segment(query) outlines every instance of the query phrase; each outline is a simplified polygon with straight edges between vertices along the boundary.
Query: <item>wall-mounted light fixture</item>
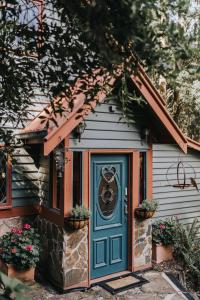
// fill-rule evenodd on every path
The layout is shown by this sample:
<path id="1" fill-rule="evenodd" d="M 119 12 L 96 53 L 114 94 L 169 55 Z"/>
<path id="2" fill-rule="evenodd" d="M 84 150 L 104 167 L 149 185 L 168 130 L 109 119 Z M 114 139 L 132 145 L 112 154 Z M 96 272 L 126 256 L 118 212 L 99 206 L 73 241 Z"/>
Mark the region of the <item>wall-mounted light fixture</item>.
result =
<path id="1" fill-rule="evenodd" d="M 148 144 L 150 136 L 150 129 L 148 128 L 142 128 L 141 133 L 141 137 L 142 141 L 146 141 L 144 142 Z"/>
<path id="2" fill-rule="evenodd" d="M 79 125 L 75 128 L 74 132 L 75 136 L 79 139 L 79 143 L 81 138 L 81 137 L 85 130 L 87 125 L 86 124 L 83 120 L 80 124 L 79 122 Z"/>
<path id="3" fill-rule="evenodd" d="M 114 113 L 115 111 L 113 105 L 110 105 L 109 107 L 109 111 L 110 113 Z"/>
<path id="4" fill-rule="evenodd" d="M 64 148 L 62 144 L 60 145 L 54 149 L 54 156 L 56 164 L 56 168 L 57 174 L 58 177 L 62 178 L 64 173 Z"/>

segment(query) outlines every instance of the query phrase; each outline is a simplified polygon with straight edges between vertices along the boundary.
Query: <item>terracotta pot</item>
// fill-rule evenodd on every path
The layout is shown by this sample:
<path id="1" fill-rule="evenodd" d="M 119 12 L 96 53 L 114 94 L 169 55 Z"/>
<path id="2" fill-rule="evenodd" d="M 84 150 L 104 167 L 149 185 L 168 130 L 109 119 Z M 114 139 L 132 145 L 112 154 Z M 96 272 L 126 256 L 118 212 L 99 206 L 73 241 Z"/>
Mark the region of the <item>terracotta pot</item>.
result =
<path id="1" fill-rule="evenodd" d="M 152 262 L 156 263 L 160 263 L 164 261 L 168 261 L 173 259 L 172 245 L 165 246 L 160 244 L 153 243 L 152 246 Z"/>
<path id="2" fill-rule="evenodd" d="M 77 230 L 83 228 L 89 224 L 89 218 L 79 219 L 71 217 L 67 217 L 69 218 L 65 218 L 65 222 L 67 226 L 74 230 Z"/>
<path id="3" fill-rule="evenodd" d="M 146 209 L 142 208 L 136 208 L 134 212 L 135 212 L 135 217 L 139 219 L 145 219 L 152 218 L 155 213 L 155 211 L 147 211 Z"/>
<path id="4" fill-rule="evenodd" d="M 10 277 L 14 277 L 22 281 L 34 281 L 35 269 L 35 267 L 32 267 L 26 270 L 18 270 L 11 264 L 7 264 L 1 260 L 0 261 L 0 271 Z"/>

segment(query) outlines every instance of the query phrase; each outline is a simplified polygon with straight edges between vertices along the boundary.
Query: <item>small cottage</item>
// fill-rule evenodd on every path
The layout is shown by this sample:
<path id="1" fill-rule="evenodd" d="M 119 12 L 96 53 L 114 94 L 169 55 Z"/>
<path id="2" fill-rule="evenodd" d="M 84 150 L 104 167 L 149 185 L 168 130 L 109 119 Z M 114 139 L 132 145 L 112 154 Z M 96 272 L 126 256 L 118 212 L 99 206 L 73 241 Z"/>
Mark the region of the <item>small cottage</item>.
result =
<path id="1" fill-rule="evenodd" d="M 42 109 L 45 105 L 41 95 L 36 95 L 36 104 L 29 113 L 40 110 L 38 115 L 16 134 L 19 144 L 14 153 L 13 162 L 2 157 L 0 164 L 0 233 L 3 234 L 10 227 L 19 225 L 25 217 L 34 222 L 41 235 L 43 251 L 40 264 L 49 280 L 60 290 L 87 287 L 96 282 L 130 272 L 151 268 L 151 219 L 139 221 L 135 218 L 134 211 L 146 198 L 159 200 L 159 208 L 155 217 L 177 216 L 185 224 L 190 224 L 195 217 L 200 217 L 200 200 L 198 186 L 200 179 L 200 144 L 185 137 L 168 113 L 164 101 L 141 66 L 139 65 L 137 74 L 130 77 L 129 87 L 142 96 L 145 101 L 145 105 L 132 104 L 132 122 L 127 122 L 117 101 L 108 100 L 105 92 L 99 93 L 90 106 L 84 104 L 85 94 L 75 94 L 73 110 L 50 123 L 48 129 L 41 120 L 47 116 L 47 109 Z M 69 228 L 66 221 L 73 207 L 82 204 L 92 212 L 88 225 L 81 229 L 73 230 Z M 195 179 L 197 187 L 191 185 L 191 178 Z"/>

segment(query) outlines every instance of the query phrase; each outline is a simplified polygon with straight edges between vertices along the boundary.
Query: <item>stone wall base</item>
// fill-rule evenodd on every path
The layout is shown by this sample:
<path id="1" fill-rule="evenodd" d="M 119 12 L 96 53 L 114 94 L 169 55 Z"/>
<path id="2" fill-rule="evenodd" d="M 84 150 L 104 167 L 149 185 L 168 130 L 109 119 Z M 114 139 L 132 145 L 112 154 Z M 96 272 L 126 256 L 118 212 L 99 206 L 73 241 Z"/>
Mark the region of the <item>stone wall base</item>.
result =
<path id="1" fill-rule="evenodd" d="M 82 282 L 88 280 L 88 228 L 86 227 L 80 230 L 72 231 L 66 228 L 63 228 L 45 219 L 38 216 L 35 221 L 35 224 L 41 236 L 42 248 L 40 263 L 40 268 L 43 273 L 52 283 L 54 285 L 61 290 L 64 290 L 74 285 Z"/>
<path id="2" fill-rule="evenodd" d="M 151 266 L 152 256 L 152 220 L 150 219 L 139 221 L 141 220 L 134 219 L 134 265 L 135 269 L 141 269 L 146 267 L 146 266 L 150 267 Z"/>
<path id="3" fill-rule="evenodd" d="M 13 227 L 22 227 L 24 223 L 34 223 L 34 226 L 37 227 L 41 237 L 42 249 L 39 268 L 44 275 L 48 279 L 58 288 L 61 290 L 66 290 L 66 289 L 83 282 L 87 282 L 88 278 L 88 227 L 78 230 L 73 231 L 69 229 L 61 227 L 39 216 L 35 217 L 30 216 L 26 217 L 19 217 L 0 219 L 0 237 L 7 232 Z M 151 266 L 152 254 L 151 219 L 141 221 L 134 219 L 134 247 L 133 251 L 134 259 L 134 266 L 135 270 L 144 268 Z"/>

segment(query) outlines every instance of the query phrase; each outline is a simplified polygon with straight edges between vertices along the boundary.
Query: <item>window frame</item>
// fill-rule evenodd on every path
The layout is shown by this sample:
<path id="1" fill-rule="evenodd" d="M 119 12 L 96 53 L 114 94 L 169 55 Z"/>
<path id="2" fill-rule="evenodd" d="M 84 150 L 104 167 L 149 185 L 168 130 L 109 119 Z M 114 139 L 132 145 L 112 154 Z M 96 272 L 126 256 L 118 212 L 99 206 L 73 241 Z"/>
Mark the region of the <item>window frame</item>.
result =
<path id="1" fill-rule="evenodd" d="M 83 205 L 83 152 L 81 151 L 73 151 L 73 161 L 72 166 L 73 170 L 72 175 L 72 186 L 73 184 L 72 191 L 72 206 L 75 207 L 76 207 L 76 205 L 80 206 Z M 79 183 L 77 185 L 77 180 L 75 180 L 78 176 Z M 77 155 L 79 156 L 77 160 L 76 159 L 75 155 Z M 76 164 L 75 166 L 75 161 L 78 162 L 78 166 Z M 76 170 L 75 172 L 75 167 L 78 167 Z M 79 201 L 77 201 L 78 199 L 79 197 Z M 77 196 L 78 193 L 78 198 Z"/>
<path id="2" fill-rule="evenodd" d="M 147 197 L 148 199 L 148 151 L 140 151 L 139 154 L 140 161 L 139 168 L 139 205 L 142 205 L 142 203 Z M 141 162 L 141 156 L 143 156 L 142 159 L 142 165 Z M 143 179 L 142 186 L 141 183 L 141 179 Z"/>
<path id="3" fill-rule="evenodd" d="M 11 158 L 8 154 L 6 165 L 6 203 L 0 204 L 0 210 L 11 209 L 12 207 L 12 163 Z M 0 149 L 4 147 L 3 145 L 0 145 Z"/>
<path id="4" fill-rule="evenodd" d="M 65 169 L 63 165 L 63 178 L 62 176 L 63 184 L 62 182 L 63 189 L 62 198 L 58 199 L 58 192 L 57 194 L 58 188 L 57 183 L 58 183 L 57 179 L 57 175 L 56 164 L 55 155 L 54 151 L 52 151 L 49 156 L 49 201 L 49 208 L 57 211 L 61 212 L 63 205 L 64 200 L 64 196 L 65 174 Z M 64 160 L 65 154 L 64 143 L 63 145 L 63 152 L 64 150 L 63 157 L 63 162 L 61 163 L 65 164 L 65 158 Z"/>

